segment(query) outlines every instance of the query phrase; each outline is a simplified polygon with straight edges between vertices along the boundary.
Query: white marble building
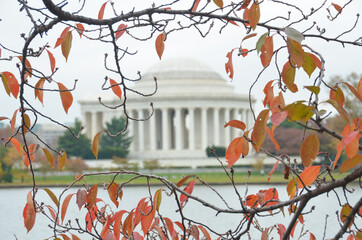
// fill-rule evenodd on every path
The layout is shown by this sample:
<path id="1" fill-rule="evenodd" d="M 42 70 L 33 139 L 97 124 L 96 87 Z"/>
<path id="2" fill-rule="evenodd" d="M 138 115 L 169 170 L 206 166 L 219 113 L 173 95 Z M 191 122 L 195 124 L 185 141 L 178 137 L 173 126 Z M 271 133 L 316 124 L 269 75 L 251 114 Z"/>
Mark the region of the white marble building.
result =
<path id="1" fill-rule="evenodd" d="M 152 102 L 155 110 L 153 116 L 147 121 L 130 121 L 129 131 L 133 138 L 129 158 L 142 160 L 153 159 L 167 160 L 178 159 L 200 159 L 206 157 L 205 150 L 207 146 L 227 146 L 235 136 L 239 136 L 241 132 L 230 127 L 224 128 L 225 123 L 233 119 L 238 119 L 244 121 L 250 129 L 254 122 L 249 107 L 248 96 L 235 93 L 234 87 L 230 85 L 220 75 L 204 64 L 195 60 L 182 58 L 162 61 L 154 66 L 143 76 L 141 81 L 136 83 L 133 89 L 144 94 L 151 94 L 155 89 L 154 76 L 158 81 L 158 89 L 156 94 L 150 97 L 144 97 L 128 92 L 127 98 L 127 112 L 132 117 L 140 119 L 148 117 L 151 112 L 150 102 Z M 85 126 L 88 137 L 92 139 L 96 133 L 100 131 L 111 118 L 122 114 L 122 109 L 113 110 L 105 108 L 98 103 L 98 96 L 90 96 L 79 101 L 81 105 L 82 121 Z M 122 102 L 110 91 L 108 95 L 101 95 L 102 100 L 105 104 L 114 106 Z"/>

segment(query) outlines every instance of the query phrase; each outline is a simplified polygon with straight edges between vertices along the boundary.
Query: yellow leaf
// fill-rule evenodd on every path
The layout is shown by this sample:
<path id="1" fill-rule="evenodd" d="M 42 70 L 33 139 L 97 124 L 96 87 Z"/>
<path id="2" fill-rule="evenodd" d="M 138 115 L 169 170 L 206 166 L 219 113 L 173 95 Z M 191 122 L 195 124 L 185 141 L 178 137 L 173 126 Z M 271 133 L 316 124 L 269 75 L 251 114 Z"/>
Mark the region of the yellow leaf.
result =
<path id="1" fill-rule="evenodd" d="M 44 191 L 47 192 L 47 193 L 52 200 L 56 205 L 58 208 L 59 202 L 57 198 L 53 192 L 49 189 L 47 188 L 43 188 Z"/>
<path id="2" fill-rule="evenodd" d="M 303 49 L 302 50 L 302 45 L 298 42 L 288 37 L 287 40 L 287 46 L 290 57 L 296 64 L 296 65 L 298 68 L 302 67 L 305 61 L 305 53 Z"/>
<path id="3" fill-rule="evenodd" d="M 22 125 L 23 132 L 24 134 L 29 131 L 27 130 L 31 128 L 31 122 L 30 117 L 26 114 L 24 114 L 24 121 L 25 125 Z"/>
<path id="4" fill-rule="evenodd" d="M 318 139 L 317 135 L 311 135 L 307 137 L 303 142 L 300 149 L 300 155 L 304 166 L 307 167 L 311 166 L 313 162 L 313 161 L 317 156 L 319 151 L 320 145 L 319 139 Z"/>
<path id="5" fill-rule="evenodd" d="M 213 0 L 216 5 L 220 8 L 222 9 L 223 7 L 223 0 Z"/>
<path id="6" fill-rule="evenodd" d="M 97 158 L 98 156 L 98 150 L 99 142 L 99 138 L 100 134 L 104 131 L 99 131 L 101 132 L 98 132 L 95 136 L 93 140 L 92 147 L 92 151 L 95 157 Z"/>
<path id="7" fill-rule="evenodd" d="M 295 78 L 295 68 L 290 65 L 289 60 L 283 67 L 281 75 L 284 83 L 288 88 L 290 91 L 294 93 L 298 91 L 298 87 L 297 86 L 294 82 Z"/>
<path id="8" fill-rule="evenodd" d="M 63 56 L 66 58 L 66 62 L 67 60 L 71 49 L 72 43 L 72 32 L 70 31 L 69 30 L 64 41 L 61 45 L 62 52 Z"/>
<path id="9" fill-rule="evenodd" d="M 67 157 L 66 152 L 63 150 L 61 150 L 60 153 L 60 155 L 58 155 L 58 163 L 59 169 L 61 172 L 64 167 L 66 163 Z"/>
<path id="10" fill-rule="evenodd" d="M 49 152 L 50 151 L 44 148 L 42 148 L 45 155 L 48 161 L 54 169 L 54 164 L 55 160 L 54 156 Z"/>

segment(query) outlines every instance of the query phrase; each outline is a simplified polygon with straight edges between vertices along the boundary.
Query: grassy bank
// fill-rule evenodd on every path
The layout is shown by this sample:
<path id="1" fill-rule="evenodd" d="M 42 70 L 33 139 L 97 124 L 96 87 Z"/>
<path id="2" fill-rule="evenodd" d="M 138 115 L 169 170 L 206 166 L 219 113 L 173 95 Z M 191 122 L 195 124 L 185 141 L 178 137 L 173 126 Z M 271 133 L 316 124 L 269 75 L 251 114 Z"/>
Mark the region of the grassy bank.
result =
<path id="1" fill-rule="evenodd" d="M 45 176 L 39 173 L 34 177 L 38 186 L 65 186 L 69 185 L 75 181 L 75 175 L 61 175 L 63 174 Z M 234 181 L 238 184 L 243 184 L 248 180 L 249 183 L 268 183 L 268 173 L 262 174 L 255 172 L 248 178 L 248 173 L 244 172 L 234 172 Z M 230 183 L 230 180 L 226 174 L 222 172 L 200 172 L 198 173 L 192 173 L 192 175 L 196 175 L 204 181 L 210 184 L 226 184 Z M 12 187 L 28 186 L 32 184 L 32 180 L 30 175 L 22 173 L 16 173 L 14 176 L 14 183 L 0 183 L 0 187 Z M 85 180 L 81 180 L 75 184 L 78 185 L 82 185 L 86 182 L 91 185 L 96 184 L 109 183 L 113 178 L 115 174 L 109 175 L 87 176 Z M 156 175 L 166 178 L 174 183 L 176 183 L 185 176 L 189 174 L 185 170 L 185 173 L 161 173 Z M 287 184 L 289 180 L 285 180 L 282 173 L 277 172 L 273 174 L 269 183 L 274 184 Z M 129 181 L 136 176 L 134 175 L 118 175 L 116 178 L 116 182 L 120 183 Z M 133 180 L 131 184 L 147 184 L 147 178 L 138 178 Z M 160 184 L 159 180 L 150 179 L 150 184 Z M 347 174 L 341 174 L 343 175 L 336 174 L 336 177 L 341 178 Z"/>

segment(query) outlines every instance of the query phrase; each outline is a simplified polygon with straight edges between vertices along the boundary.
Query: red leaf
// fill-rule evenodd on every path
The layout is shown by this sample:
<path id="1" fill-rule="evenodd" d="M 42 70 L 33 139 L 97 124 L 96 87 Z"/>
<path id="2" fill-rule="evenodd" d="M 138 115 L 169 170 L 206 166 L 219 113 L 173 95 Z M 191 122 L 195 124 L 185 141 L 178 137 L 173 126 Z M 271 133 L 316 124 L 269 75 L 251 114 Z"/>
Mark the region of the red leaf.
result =
<path id="1" fill-rule="evenodd" d="M 272 169 L 269 173 L 268 182 L 270 181 L 271 176 L 274 172 L 276 169 L 278 165 L 279 161 L 277 160 Z"/>
<path id="2" fill-rule="evenodd" d="M 317 178 L 319 174 L 321 166 L 313 166 L 309 167 L 306 167 L 302 173 L 300 174 L 300 178 L 303 182 L 305 186 L 306 187 L 312 184 Z M 301 181 L 298 178 L 298 188 L 302 188 L 304 187 Z"/>
<path id="3" fill-rule="evenodd" d="M 342 9 L 338 4 L 332 3 L 333 7 L 339 12 L 337 13 L 341 13 L 342 11 Z"/>
<path id="4" fill-rule="evenodd" d="M 192 10 L 190 11 L 195 12 L 196 11 L 198 6 L 200 2 L 200 0 L 195 0 L 193 6 L 192 5 Z"/>
<path id="5" fill-rule="evenodd" d="M 249 50 L 247 49 L 241 49 L 240 52 L 243 57 L 246 57 L 248 54 Z"/>
<path id="6" fill-rule="evenodd" d="M 112 90 L 116 96 L 117 95 L 121 100 L 122 96 L 122 90 L 116 81 L 112 79 L 110 79 L 110 83 Z"/>
<path id="7" fill-rule="evenodd" d="M 77 23 L 76 25 L 77 29 L 76 29 L 78 33 L 80 36 L 81 38 L 85 29 L 83 25 L 81 23 Z"/>
<path id="8" fill-rule="evenodd" d="M 256 1 L 258 0 L 254 1 L 250 8 L 248 15 L 248 17 L 249 23 L 254 31 L 259 21 L 260 17 L 260 9 L 258 1 Z"/>
<path id="9" fill-rule="evenodd" d="M 95 204 L 98 190 L 98 185 L 96 184 L 94 185 L 90 188 L 88 193 L 86 197 L 86 206 L 88 210 L 92 208 L 94 205 Z"/>
<path id="10" fill-rule="evenodd" d="M 304 166 L 307 167 L 311 166 L 314 160 L 317 156 L 319 151 L 320 145 L 319 139 L 318 139 L 317 135 L 311 135 L 307 137 L 303 142 L 300 149 L 300 155 Z"/>
<path id="11" fill-rule="evenodd" d="M 145 236 L 149 230 L 153 220 L 154 220 L 155 214 L 155 209 L 151 207 L 153 206 L 149 206 L 145 208 L 145 215 L 142 216 L 141 224 L 142 228 L 142 230 Z M 126 223 L 126 220 L 125 221 Z"/>
<path id="12" fill-rule="evenodd" d="M 269 118 L 269 111 L 270 110 L 266 109 L 259 113 L 259 114 L 255 122 L 253 131 L 251 136 L 251 140 L 252 140 L 254 144 L 253 145 L 254 149 L 258 152 L 264 141 L 266 133 L 266 123 Z"/>
<path id="13" fill-rule="evenodd" d="M 119 204 L 119 202 L 117 200 L 118 195 L 118 191 L 119 185 L 117 183 L 113 182 L 112 183 L 112 184 L 108 186 L 107 191 L 109 196 L 111 200 L 116 206 L 117 208 Z"/>
<path id="14" fill-rule="evenodd" d="M 280 239 L 282 239 L 286 230 L 285 226 L 283 224 L 279 224 L 277 225 L 278 231 L 278 233 L 280 237 Z"/>
<path id="15" fill-rule="evenodd" d="M 252 0 L 244 0 L 241 6 L 238 10 L 245 9 L 248 7 L 251 1 Z"/>
<path id="16" fill-rule="evenodd" d="M 232 120 L 230 121 L 223 126 L 225 127 L 229 126 L 243 130 L 247 129 L 246 128 L 246 126 L 244 122 L 237 120 Z"/>
<path id="17" fill-rule="evenodd" d="M 99 139 L 100 134 L 104 131 L 103 130 L 99 132 L 95 135 L 95 136 L 92 143 L 92 152 L 93 154 L 97 159 L 98 155 Z"/>
<path id="18" fill-rule="evenodd" d="M 229 78 L 233 79 L 234 72 L 232 60 L 232 54 L 235 49 L 232 49 L 231 51 L 227 53 L 226 57 L 228 58 L 228 62 L 225 64 L 225 68 L 226 72 L 229 76 Z"/>
<path id="19" fill-rule="evenodd" d="M 36 83 L 34 91 L 35 93 L 35 100 L 37 97 L 44 107 L 43 98 L 43 92 L 44 94 L 43 89 L 42 91 L 45 82 L 45 78 L 42 78 Z"/>
<path id="20" fill-rule="evenodd" d="M 63 84 L 58 82 L 57 84 L 58 84 L 59 91 L 63 107 L 66 113 L 68 114 L 68 111 L 71 106 L 73 101 L 73 97 L 71 93 Z"/>
<path id="21" fill-rule="evenodd" d="M 262 64 L 264 68 L 268 66 L 270 64 L 273 54 L 273 39 L 271 36 L 267 36 L 269 37 L 266 37 L 265 41 L 261 49 L 261 53 L 260 57 Z"/>
<path id="22" fill-rule="evenodd" d="M 90 232 L 92 232 L 93 224 L 94 220 L 95 222 L 97 212 L 98 210 L 97 206 L 96 205 L 88 211 L 85 218 L 86 226 L 87 230 Z"/>
<path id="23" fill-rule="evenodd" d="M 120 24 L 117 29 L 116 36 L 116 40 L 118 40 L 126 31 L 127 25 L 124 24 Z"/>
<path id="24" fill-rule="evenodd" d="M 35 223 L 36 217 L 36 213 L 34 209 L 33 203 L 31 202 L 27 202 L 23 210 L 23 212 L 24 224 L 28 232 L 32 229 Z"/>
<path id="25" fill-rule="evenodd" d="M 193 191 L 195 183 L 195 180 L 193 180 L 189 182 L 188 185 L 182 190 L 189 194 L 191 194 Z M 188 196 L 187 196 L 183 194 L 181 194 L 180 199 L 181 206 L 183 206 L 186 201 L 188 200 Z"/>
<path id="26" fill-rule="evenodd" d="M 248 195 L 246 198 L 246 205 L 252 208 L 254 208 L 258 206 L 258 198 L 257 196 L 253 194 L 254 195 Z"/>
<path id="27" fill-rule="evenodd" d="M 103 19 L 105 9 L 106 5 L 108 2 L 107 0 L 105 3 L 103 3 L 99 11 L 98 15 L 98 19 L 101 20 Z"/>
<path id="28" fill-rule="evenodd" d="M 79 210 L 80 210 L 82 206 L 86 203 L 87 192 L 85 190 L 81 189 L 79 189 L 76 194 L 76 202 L 79 208 Z"/>
<path id="29" fill-rule="evenodd" d="M 273 125 L 278 126 L 283 122 L 284 122 L 288 115 L 288 112 L 286 111 L 278 111 L 280 112 L 276 112 L 272 114 L 271 118 L 270 118 Z"/>
<path id="30" fill-rule="evenodd" d="M 183 177 L 176 185 L 178 186 L 176 187 L 181 187 L 192 175 L 190 175 Z"/>
<path id="31" fill-rule="evenodd" d="M 112 218 L 112 222 L 114 222 L 113 229 L 114 235 L 117 240 L 119 240 L 120 239 L 121 223 L 122 218 L 123 214 L 127 212 L 128 211 L 122 210 L 114 214 Z"/>
<path id="32" fill-rule="evenodd" d="M 162 33 L 161 34 L 160 33 L 156 39 L 155 44 L 156 51 L 160 59 L 161 59 L 161 58 L 163 54 L 165 45 L 164 47 L 164 45 L 165 35 L 166 34 Z"/>
<path id="33" fill-rule="evenodd" d="M 10 96 L 10 91 L 12 95 L 17 99 L 19 93 L 19 89 L 20 89 L 18 81 L 14 75 L 14 74 L 6 71 L 1 73 L 1 77 L 5 88 L 6 89 L 9 96 Z"/>
<path id="34" fill-rule="evenodd" d="M 64 200 L 61 208 L 61 220 L 63 223 L 66 214 L 69 203 L 71 199 L 74 194 L 73 192 L 73 194 L 69 194 Z"/>
<path id="35" fill-rule="evenodd" d="M 53 47 L 56 48 L 64 42 L 68 33 L 70 29 L 70 27 L 66 27 L 63 31 L 61 35 L 57 40 L 56 45 Z"/>
<path id="36" fill-rule="evenodd" d="M 56 63 L 56 61 L 52 53 L 46 49 L 46 51 L 47 51 L 50 63 L 50 67 L 52 72 L 54 72 Z"/>
<path id="37" fill-rule="evenodd" d="M 226 151 L 225 157 L 228 164 L 228 167 L 231 168 L 240 157 L 242 153 L 243 143 L 242 141 L 243 137 L 237 137 L 231 142 Z"/>

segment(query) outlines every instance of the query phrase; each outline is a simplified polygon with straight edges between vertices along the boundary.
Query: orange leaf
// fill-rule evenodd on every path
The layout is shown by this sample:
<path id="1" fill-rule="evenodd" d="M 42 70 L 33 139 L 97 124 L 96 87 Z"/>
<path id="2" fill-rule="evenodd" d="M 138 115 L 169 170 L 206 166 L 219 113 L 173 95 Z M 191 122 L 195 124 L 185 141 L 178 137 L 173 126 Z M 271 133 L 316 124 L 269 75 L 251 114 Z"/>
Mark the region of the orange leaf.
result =
<path id="1" fill-rule="evenodd" d="M 249 13 L 249 9 L 247 8 L 245 8 L 243 15 L 243 19 L 246 21 L 250 21 L 248 19 Z M 251 25 L 250 24 L 245 22 L 244 24 L 246 28 L 247 27 Z"/>
<path id="2" fill-rule="evenodd" d="M 205 237 L 201 239 L 211 240 L 211 237 L 207 230 L 202 226 L 200 225 L 198 225 L 199 230 L 200 229 L 204 236 Z"/>
<path id="3" fill-rule="evenodd" d="M 283 67 L 282 74 L 281 72 L 282 79 L 284 83 L 288 88 L 290 91 L 294 93 L 298 91 L 298 87 L 297 86 L 294 82 L 295 78 L 295 68 L 290 65 L 289 60 Z"/>
<path id="4" fill-rule="evenodd" d="M 117 29 L 116 36 L 116 40 L 118 40 L 126 31 L 127 25 L 124 24 L 120 24 Z"/>
<path id="5" fill-rule="evenodd" d="M 261 53 L 260 57 L 263 67 L 267 67 L 270 63 L 273 55 L 273 38 L 270 36 L 269 36 L 265 38 L 265 41 L 261 48 Z"/>
<path id="6" fill-rule="evenodd" d="M 342 11 L 342 9 L 338 4 L 332 3 L 333 7 L 339 12 L 337 13 L 341 13 Z"/>
<path id="7" fill-rule="evenodd" d="M 38 98 L 40 102 L 44 105 L 43 100 L 43 92 L 44 94 L 43 89 L 42 91 L 45 82 L 45 78 L 42 78 L 36 83 L 34 91 L 35 93 L 35 99 Z"/>
<path id="8" fill-rule="evenodd" d="M 163 54 L 165 45 L 164 47 L 164 45 L 165 35 L 166 34 L 162 33 L 161 34 L 160 33 L 156 39 L 155 44 L 156 51 L 160 59 L 161 59 L 161 58 Z"/>
<path id="9" fill-rule="evenodd" d="M 67 60 L 71 49 L 72 43 L 72 33 L 70 30 L 67 34 L 65 39 L 61 45 L 62 52 L 63 56 L 66 58 L 66 62 Z"/>
<path id="10" fill-rule="evenodd" d="M 226 151 L 226 155 L 225 155 L 227 163 L 228 163 L 228 167 L 231 168 L 240 157 L 242 153 L 242 146 L 243 148 L 242 141 L 243 137 L 237 137 L 231 142 Z"/>
<path id="11" fill-rule="evenodd" d="M 99 11 L 98 15 L 98 19 L 101 20 L 103 19 L 104 15 L 105 8 L 107 3 L 109 2 L 107 1 L 104 3 L 103 3 Z"/>
<path id="12" fill-rule="evenodd" d="M 59 202 L 57 198 L 53 192 L 49 189 L 47 188 L 43 188 L 44 191 L 47 192 L 47 193 L 52 200 L 55 204 L 58 208 Z"/>
<path id="13" fill-rule="evenodd" d="M 303 182 L 305 186 L 306 187 L 312 184 L 317 178 L 319 174 L 321 166 L 313 166 L 309 167 L 306 167 L 302 173 L 300 174 L 300 178 Z M 298 179 L 298 188 L 303 188 L 303 186 L 302 182 Z"/>
<path id="14" fill-rule="evenodd" d="M 89 209 L 89 210 L 86 215 L 85 219 L 86 223 L 86 227 L 89 232 L 91 232 L 93 227 L 93 222 L 95 221 L 97 212 L 98 210 L 97 206 L 95 205 L 93 208 Z"/>
<path id="15" fill-rule="evenodd" d="M 110 231 L 109 232 L 110 223 L 111 221 L 110 216 L 108 216 L 106 222 L 103 226 L 101 234 L 101 239 L 107 239 L 106 237 Z"/>
<path id="16" fill-rule="evenodd" d="M 270 80 L 265 86 L 263 90 L 264 94 L 265 92 L 265 97 L 263 102 L 264 108 L 268 102 L 270 106 L 271 104 L 271 102 L 274 97 L 273 84 L 274 80 Z"/>
<path id="17" fill-rule="evenodd" d="M 249 50 L 247 49 L 242 49 L 241 48 L 240 53 L 243 57 L 246 57 L 248 54 Z"/>
<path id="18" fill-rule="evenodd" d="M 114 222 L 113 229 L 114 235 L 117 240 L 121 239 L 120 238 L 120 234 L 121 222 L 123 214 L 127 212 L 124 210 L 122 210 L 116 213 L 112 216 L 112 222 Z"/>
<path id="19" fill-rule="evenodd" d="M 243 136 L 242 143 L 242 148 L 241 153 L 242 151 L 242 157 L 244 157 L 248 155 L 249 151 L 249 144 L 248 140 L 244 137 Z M 245 132 L 244 136 L 246 136 L 247 138 L 248 132 Z"/>
<path id="20" fill-rule="evenodd" d="M 72 104 L 73 101 L 73 97 L 71 93 L 63 84 L 58 82 L 57 84 L 58 84 L 59 91 L 63 107 L 66 113 L 68 114 L 68 110 Z"/>
<path id="21" fill-rule="evenodd" d="M 250 38 L 257 36 L 257 33 L 254 33 L 250 34 L 246 36 L 242 39 L 242 42 Z"/>
<path id="22" fill-rule="evenodd" d="M 269 118 L 269 111 L 270 110 L 266 109 L 259 113 L 259 114 L 255 122 L 253 131 L 251 136 L 251 140 L 254 142 L 253 146 L 256 151 L 259 152 L 259 149 L 262 145 L 264 141 L 266 134 L 266 123 Z"/>
<path id="23" fill-rule="evenodd" d="M 23 212 L 24 224 L 28 232 L 32 229 L 35 223 L 36 217 L 36 213 L 32 202 L 27 202 L 23 210 Z"/>
<path id="24" fill-rule="evenodd" d="M 359 98 L 361 102 L 362 100 L 362 77 L 361 77 L 357 87 L 360 98 Z"/>
<path id="25" fill-rule="evenodd" d="M 117 200 L 118 195 L 118 191 L 119 185 L 117 183 L 113 182 L 112 183 L 112 184 L 108 186 L 107 191 L 109 196 L 111 200 L 116 206 L 117 208 L 119 204 L 119 202 Z"/>
<path id="26" fill-rule="evenodd" d="M 244 0 L 241 6 L 238 10 L 244 9 L 248 7 L 251 1 L 252 0 Z"/>
<path id="27" fill-rule="evenodd" d="M 266 130 L 270 139 L 275 146 L 276 150 L 278 150 L 279 152 L 280 147 L 279 145 L 274 137 L 274 133 L 272 131 L 269 127 L 266 127 Z"/>
<path id="28" fill-rule="evenodd" d="M 57 40 L 56 45 L 53 47 L 56 48 L 64 42 L 68 33 L 70 29 L 70 27 L 66 27 L 63 31 L 61 35 Z"/>
<path id="29" fill-rule="evenodd" d="M 311 53 L 308 54 L 312 57 L 312 58 L 314 62 L 319 69 L 321 69 L 322 62 L 321 64 L 321 62 L 317 56 Z"/>
<path id="30" fill-rule="evenodd" d="M 60 155 L 58 155 L 58 163 L 59 169 L 61 172 L 64 167 L 66 163 L 67 157 L 66 152 L 63 150 L 61 150 L 60 153 Z"/>
<path id="31" fill-rule="evenodd" d="M 316 240 L 316 237 L 314 236 L 315 235 L 310 232 L 310 240 Z"/>
<path id="32" fill-rule="evenodd" d="M 361 86 L 362 84 L 360 84 L 361 83 L 361 79 L 359 84 L 358 84 L 359 86 L 358 85 L 359 89 L 359 92 L 350 84 L 346 82 L 340 82 L 342 83 L 346 85 L 347 85 L 350 90 L 355 96 L 357 98 L 362 102 L 362 86 Z"/>
<path id="33" fill-rule="evenodd" d="M 94 185 L 90 188 L 86 198 L 86 206 L 89 211 L 94 205 L 95 204 L 98 190 L 98 185 L 96 184 Z"/>
<path id="34" fill-rule="evenodd" d="M 320 145 L 319 138 L 316 136 L 318 135 L 311 135 L 304 139 L 304 140 L 301 146 L 300 151 L 300 155 L 304 166 L 307 167 L 311 166 L 313 162 L 313 161 L 317 156 L 319 151 Z"/>
<path id="35" fill-rule="evenodd" d="M 254 1 L 250 8 L 248 15 L 248 17 L 249 23 L 254 31 L 259 21 L 260 17 L 260 10 L 258 0 Z"/>
<path id="36" fill-rule="evenodd" d="M 177 187 L 181 187 L 191 176 L 192 175 L 190 175 L 183 177 L 176 185 Z"/>
<path id="37" fill-rule="evenodd" d="M 234 72 L 233 67 L 232 58 L 232 54 L 235 49 L 232 49 L 231 51 L 227 53 L 226 57 L 228 58 L 228 62 L 225 65 L 225 69 L 227 74 L 229 74 L 229 78 L 233 79 Z"/>
<path id="38" fill-rule="evenodd" d="M 116 81 L 112 79 L 110 79 L 110 83 L 112 90 L 116 96 L 117 95 L 121 100 L 122 96 L 122 90 Z"/>
<path id="39" fill-rule="evenodd" d="M 61 220 L 63 223 L 66 214 L 69 203 L 71 199 L 74 194 L 73 192 L 73 194 L 69 194 L 64 200 L 61 208 Z"/>
<path id="40" fill-rule="evenodd" d="M 79 237 L 73 234 L 71 234 L 72 238 L 72 240 L 81 240 Z"/>
<path id="41" fill-rule="evenodd" d="M 192 5 L 192 10 L 191 11 L 195 12 L 196 11 L 198 6 L 200 2 L 200 0 L 195 0 L 193 6 Z"/>
<path id="42" fill-rule="evenodd" d="M 46 51 L 47 51 L 50 63 L 50 67 L 52 72 L 54 72 L 55 68 L 56 61 L 52 53 L 46 49 Z"/>
<path id="43" fill-rule="evenodd" d="M 213 0 L 213 1 L 218 7 L 222 9 L 223 7 L 223 0 Z"/>
<path id="44" fill-rule="evenodd" d="M 254 208 L 258 206 L 258 197 L 256 195 L 252 194 L 253 195 L 248 195 L 246 198 L 246 205 L 252 208 Z"/>
<path id="45" fill-rule="evenodd" d="M 362 154 L 357 154 L 359 155 L 356 155 L 352 158 L 347 159 L 341 166 L 340 173 L 342 173 L 355 167 L 359 165 L 362 161 Z"/>
<path id="46" fill-rule="evenodd" d="M 266 228 L 262 233 L 261 240 L 267 240 L 268 238 L 268 236 L 269 228 Z"/>
<path id="47" fill-rule="evenodd" d="M 303 49 L 302 50 L 302 45 L 298 42 L 288 37 L 287 40 L 287 46 L 290 57 L 296 64 L 296 65 L 298 68 L 302 67 L 305 61 L 305 53 Z"/>
<path id="48" fill-rule="evenodd" d="M 54 169 L 54 165 L 55 159 L 54 157 L 47 149 L 43 148 L 42 148 L 44 153 L 45 154 L 48 161 L 51 165 Z"/>
<path id="49" fill-rule="evenodd" d="M 145 236 L 149 230 L 153 220 L 154 220 L 155 214 L 155 209 L 152 209 L 152 206 L 148 206 L 145 210 L 145 214 L 149 214 L 147 215 L 143 215 L 142 218 L 141 222 L 142 230 Z M 124 223 L 124 226 L 126 223 L 127 218 Z"/>
<path id="50" fill-rule="evenodd" d="M 19 154 L 20 152 L 21 148 L 20 150 L 21 145 L 20 147 L 20 143 L 17 139 L 13 138 L 10 138 L 10 140 L 13 144 L 15 148 L 18 152 Z"/>
<path id="51" fill-rule="evenodd" d="M 17 99 L 19 93 L 19 89 L 20 89 L 18 81 L 14 75 L 14 74 L 6 71 L 1 73 L 1 77 L 5 88 L 9 96 L 10 96 L 10 91 L 12 95 Z"/>
<path id="52" fill-rule="evenodd" d="M 92 147 L 92 151 L 93 155 L 97 158 L 98 157 L 98 153 L 99 139 L 100 134 L 104 131 L 103 130 L 99 132 L 95 135 L 95 136 L 93 140 Z"/>
<path id="53" fill-rule="evenodd" d="M 352 119 L 351 117 L 346 110 L 342 107 L 333 99 L 330 99 L 326 101 L 333 106 L 346 121 L 351 125 L 352 125 Z"/>
<path id="54" fill-rule="evenodd" d="M 174 229 L 173 223 L 172 220 L 166 217 L 164 217 L 164 220 L 166 224 L 167 228 L 168 229 L 171 236 L 172 236 L 175 230 Z"/>
<path id="55" fill-rule="evenodd" d="M 335 89 L 331 89 L 330 92 L 330 99 L 332 99 L 336 101 L 341 107 L 343 107 L 345 100 L 344 94 L 342 90 L 337 85 L 337 88 Z"/>
<path id="56" fill-rule="evenodd" d="M 31 144 L 27 146 L 29 147 L 27 148 L 30 156 L 30 160 L 29 161 L 28 155 L 26 151 L 24 151 L 23 157 L 23 161 L 26 167 L 29 167 L 31 161 L 32 163 L 35 159 L 35 154 L 36 146 L 35 144 Z"/>
<path id="57" fill-rule="evenodd" d="M 237 120 L 232 120 L 230 121 L 223 126 L 225 127 L 229 126 L 243 130 L 247 129 L 246 128 L 246 126 L 244 122 Z"/>
<path id="58" fill-rule="evenodd" d="M 32 67 L 28 59 L 25 60 L 25 65 L 26 69 L 24 78 L 27 79 L 27 77 L 32 77 Z M 21 63 L 23 58 L 22 56 L 18 56 L 18 57 L 20 61 Z"/>
<path id="59" fill-rule="evenodd" d="M 77 23 L 76 25 L 77 29 L 76 29 L 78 33 L 80 36 L 81 38 L 85 29 L 83 25 L 81 23 Z"/>

